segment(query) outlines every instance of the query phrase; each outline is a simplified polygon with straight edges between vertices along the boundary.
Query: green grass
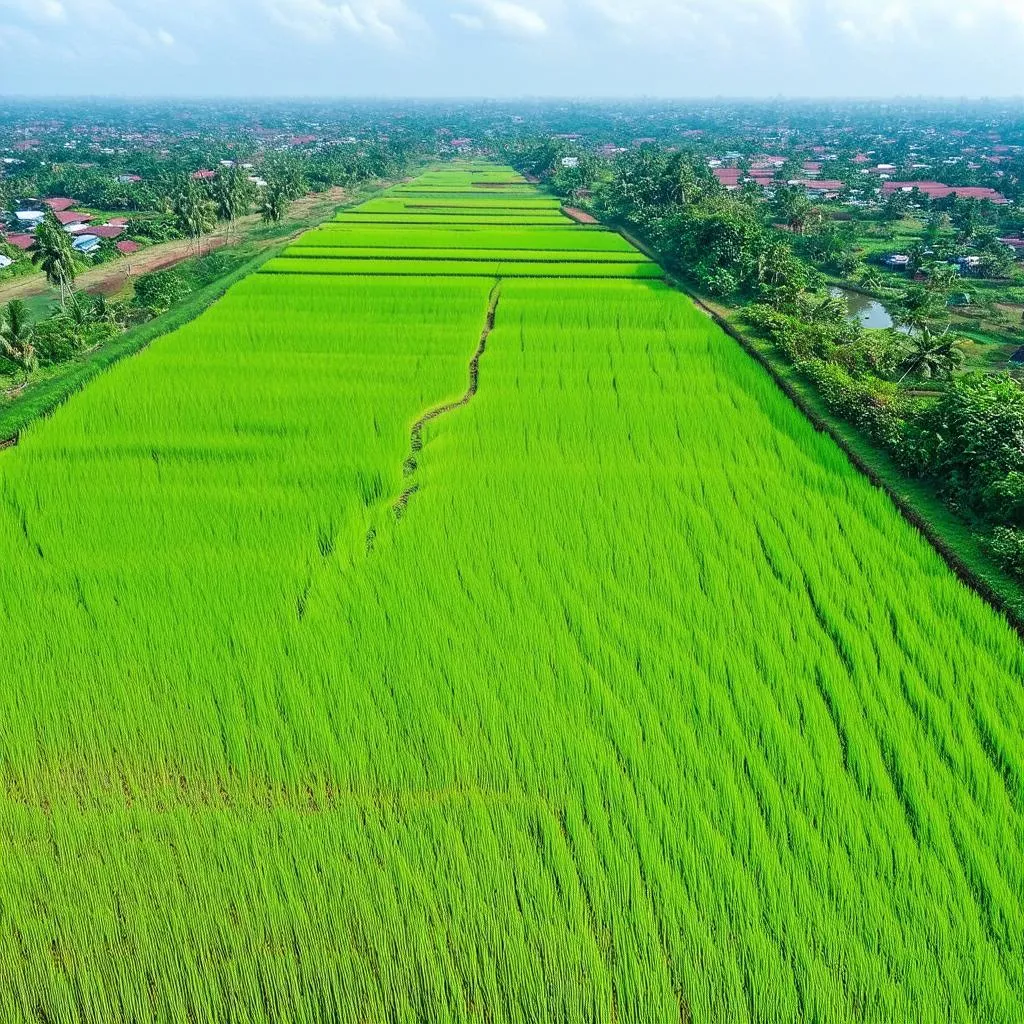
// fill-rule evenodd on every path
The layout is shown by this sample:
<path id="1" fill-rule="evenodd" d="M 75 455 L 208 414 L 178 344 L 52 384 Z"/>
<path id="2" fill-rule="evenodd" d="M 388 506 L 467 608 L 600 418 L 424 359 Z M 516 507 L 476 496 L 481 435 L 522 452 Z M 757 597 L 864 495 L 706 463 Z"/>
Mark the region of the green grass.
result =
<path id="1" fill-rule="evenodd" d="M 298 257 L 360 260 L 364 259 L 375 260 L 414 258 L 418 260 L 445 261 L 526 262 L 557 263 L 633 264 L 648 262 L 646 257 L 635 251 L 592 251 L 573 249 L 554 250 L 474 249 L 387 247 L 354 247 L 318 245 L 308 245 L 304 243 L 288 247 L 282 255 Z"/>
<path id="2" fill-rule="evenodd" d="M 471 402 L 425 425 L 420 449 L 410 453 L 410 427 L 427 411 L 462 396 L 496 281 L 487 277 L 393 277 L 382 275 L 251 274 L 198 319 L 105 374 L 0 456 L 0 602 L 5 620 L 0 716 L 0 1020 L 291 1021 L 295 1022 L 1018 1021 L 1024 1011 L 1024 738 L 1024 647 L 1000 617 L 962 584 L 896 510 L 780 392 L 767 373 L 678 292 L 655 280 L 504 280 Z"/>

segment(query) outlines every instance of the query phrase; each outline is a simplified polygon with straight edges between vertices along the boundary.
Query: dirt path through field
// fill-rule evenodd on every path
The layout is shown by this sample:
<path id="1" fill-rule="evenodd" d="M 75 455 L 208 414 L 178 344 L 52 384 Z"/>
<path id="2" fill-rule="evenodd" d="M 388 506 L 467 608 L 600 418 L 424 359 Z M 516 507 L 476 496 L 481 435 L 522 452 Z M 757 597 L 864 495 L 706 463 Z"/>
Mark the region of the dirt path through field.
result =
<path id="1" fill-rule="evenodd" d="M 479 383 L 479 365 L 491 333 L 494 329 L 500 296 L 500 278 L 491 290 L 485 323 L 477 347 L 469 364 L 467 390 L 460 398 L 434 407 L 425 412 L 413 425 L 410 432 L 410 454 L 403 467 L 404 475 L 411 478 L 418 468 L 417 456 L 423 446 L 423 431 L 427 424 L 445 415 L 468 405 L 477 392 Z M 400 519 L 406 510 L 409 501 L 419 488 L 419 483 L 414 483 L 405 489 L 393 507 L 396 518 Z"/>

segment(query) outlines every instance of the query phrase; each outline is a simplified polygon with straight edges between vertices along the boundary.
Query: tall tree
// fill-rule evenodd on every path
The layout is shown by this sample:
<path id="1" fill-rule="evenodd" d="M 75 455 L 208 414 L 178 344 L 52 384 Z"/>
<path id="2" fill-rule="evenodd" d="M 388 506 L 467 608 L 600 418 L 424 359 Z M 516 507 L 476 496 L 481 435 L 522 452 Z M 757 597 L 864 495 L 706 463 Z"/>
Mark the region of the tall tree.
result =
<path id="1" fill-rule="evenodd" d="M 260 204 L 260 213 L 265 223 L 277 223 L 282 220 L 287 210 L 288 198 L 287 187 L 279 181 L 273 181 L 265 188 Z"/>
<path id="2" fill-rule="evenodd" d="M 894 321 L 912 332 L 919 332 L 925 329 L 934 327 L 936 322 L 945 319 L 948 315 L 945 303 L 940 295 L 935 291 L 916 285 L 907 289 L 891 309 Z"/>
<path id="3" fill-rule="evenodd" d="M 23 300 L 12 299 L 0 311 L 0 351 L 8 359 L 27 371 L 33 370 L 37 364 L 36 352 L 32 340 L 34 331 L 29 321 L 28 310 Z"/>
<path id="4" fill-rule="evenodd" d="M 213 197 L 217 218 L 226 223 L 228 240 L 236 218 L 248 213 L 252 203 L 252 188 L 247 176 L 235 166 L 227 171 L 219 173 L 213 183 Z"/>
<path id="5" fill-rule="evenodd" d="M 911 375 L 926 379 L 942 379 L 951 377 L 956 369 L 963 363 L 964 353 L 959 347 L 959 339 L 948 332 L 936 334 L 927 326 L 922 326 L 909 337 L 902 365 L 905 369 L 901 382 Z"/>
<path id="6" fill-rule="evenodd" d="M 51 212 L 46 217 L 36 230 L 32 262 L 43 270 L 50 284 L 59 289 L 62 309 L 66 306 L 67 300 L 73 291 L 75 279 L 79 268 L 72 245 L 71 239 Z"/>
<path id="7" fill-rule="evenodd" d="M 214 208 L 205 189 L 194 180 L 188 177 L 180 186 L 173 200 L 173 212 L 177 226 L 182 233 L 189 237 L 199 253 L 201 253 L 202 236 L 214 227 L 215 221 Z"/>

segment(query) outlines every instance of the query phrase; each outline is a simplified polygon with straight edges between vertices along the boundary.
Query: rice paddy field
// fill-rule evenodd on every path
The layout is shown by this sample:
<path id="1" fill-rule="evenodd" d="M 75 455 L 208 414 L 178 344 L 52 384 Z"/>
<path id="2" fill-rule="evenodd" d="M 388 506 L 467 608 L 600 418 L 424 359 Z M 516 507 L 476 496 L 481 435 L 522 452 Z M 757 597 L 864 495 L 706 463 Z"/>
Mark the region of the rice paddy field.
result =
<path id="1" fill-rule="evenodd" d="M 0 455 L 0 1021 L 423 1022 L 1020 1021 L 1024 1015 L 1024 647 L 742 351 L 614 232 L 572 223 L 508 168 L 466 164 L 431 172 L 312 232 L 192 323 L 109 372 Z"/>

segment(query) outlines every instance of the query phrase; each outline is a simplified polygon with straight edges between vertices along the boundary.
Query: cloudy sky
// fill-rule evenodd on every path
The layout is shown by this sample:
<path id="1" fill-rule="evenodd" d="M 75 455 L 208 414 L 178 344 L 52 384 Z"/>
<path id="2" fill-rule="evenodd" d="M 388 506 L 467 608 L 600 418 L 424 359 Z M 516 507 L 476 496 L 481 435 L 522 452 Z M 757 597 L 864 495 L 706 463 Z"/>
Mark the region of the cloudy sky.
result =
<path id="1" fill-rule="evenodd" d="M 750 96 L 1024 96 L 1024 0 L 347 0 L 0 0 L 0 95 L 317 96 Z"/>

